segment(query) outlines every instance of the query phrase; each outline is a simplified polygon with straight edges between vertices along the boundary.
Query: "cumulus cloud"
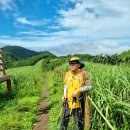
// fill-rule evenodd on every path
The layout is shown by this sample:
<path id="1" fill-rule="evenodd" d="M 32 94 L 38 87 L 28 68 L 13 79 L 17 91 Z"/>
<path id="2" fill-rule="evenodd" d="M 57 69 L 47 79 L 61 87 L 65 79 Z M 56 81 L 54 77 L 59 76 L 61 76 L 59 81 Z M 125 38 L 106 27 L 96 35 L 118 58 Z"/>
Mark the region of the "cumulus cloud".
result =
<path id="1" fill-rule="evenodd" d="M 57 10 L 58 14 L 53 21 L 57 21 L 49 25 L 51 21 L 47 19 L 35 20 L 31 20 L 26 17 L 17 17 L 16 20 L 15 26 L 19 27 L 20 31 L 18 31 L 17 36 L 19 37 L 13 38 L 6 38 L 8 39 L 1 38 L 2 43 L 11 43 L 20 45 L 26 47 L 36 47 L 43 48 L 43 50 L 48 49 L 58 55 L 63 55 L 71 53 L 87 53 L 95 55 L 103 53 L 104 54 L 110 54 L 119 53 L 125 50 L 130 49 L 130 43 L 129 45 L 130 38 L 126 38 L 130 35 L 130 1 L 128 0 L 101 0 L 66 0 L 64 4 L 71 2 L 74 6 L 68 8 L 64 8 Z M 47 25 L 48 30 L 45 31 L 28 29 L 26 25 L 35 26 Z M 7 1 L 12 1 L 10 0 L 4 0 Z"/>
<path id="2" fill-rule="evenodd" d="M 65 10 L 60 10 L 59 13 L 61 14 L 62 18 L 59 18 L 59 21 L 62 27 L 70 28 L 73 33 L 75 32 L 75 33 L 79 32 L 79 35 L 84 34 L 82 35 L 86 34 L 86 36 L 104 37 L 109 36 L 122 36 L 129 35 L 130 31 L 126 31 L 126 28 L 130 28 L 130 11 L 129 4 L 130 6 L 130 1 L 127 0 L 123 1 L 119 0 L 115 0 L 114 2 L 111 0 L 107 1 L 103 0 L 94 1 L 90 0 L 83 0 L 83 1 L 79 3 L 79 2 L 76 3 L 74 8 L 73 9 Z"/>
<path id="3" fill-rule="evenodd" d="M 87 43 L 89 44 L 81 43 L 77 43 L 67 44 L 63 44 L 57 47 L 50 48 L 49 50 L 59 56 L 61 55 L 72 54 L 87 54 L 96 55 L 105 54 L 103 55 L 107 54 L 111 55 L 113 54 L 120 53 L 126 50 L 130 49 L 130 46 L 128 45 L 120 46 L 119 44 L 115 43 L 115 45 L 110 45 L 109 47 L 107 43 L 106 45 L 106 41 L 99 41 L 99 43 L 100 44 L 94 43 Z M 101 45 L 100 42 L 102 43 Z"/>
<path id="4" fill-rule="evenodd" d="M 59 23 L 61 27 L 66 28 L 66 31 L 61 31 L 53 33 L 53 35 L 55 35 L 59 37 L 59 38 L 68 39 L 65 44 L 62 41 L 62 45 L 53 48 L 52 51 L 59 54 L 72 53 L 82 53 L 99 54 L 103 53 L 104 54 L 112 54 L 121 52 L 130 48 L 129 39 L 125 39 L 125 38 L 122 40 L 121 38 L 125 37 L 129 36 L 130 32 L 130 1 L 128 0 L 120 1 L 122 0 L 114 0 L 116 1 L 108 0 L 110 1 L 102 0 L 95 1 L 93 0 L 69 0 L 75 4 L 74 8 L 71 8 L 67 10 L 59 10 L 59 14 L 62 16 L 59 19 Z M 112 37 L 116 39 L 111 39 L 107 37 Z M 64 46 L 64 50 L 62 50 L 63 46 Z"/>
<path id="5" fill-rule="evenodd" d="M 27 36 L 14 38 L 10 37 L 0 37 L 0 41 L 3 43 L 13 45 L 17 45 L 29 48 L 36 50 L 44 51 L 47 50 L 52 52 L 56 54 L 57 55 L 76 54 L 75 53 L 79 54 L 80 53 L 86 53 L 94 55 L 101 54 L 112 54 L 119 53 L 126 50 L 130 49 L 130 43 L 129 45 L 130 38 L 124 39 L 104 39 L 100 40 L 96 39 L 97 40 L 86 39 L 82 39 L 82 42 L 79 38 L 75 37 L 67 38 L 66 36 L 56 35 L 43 37 L 35 36 L 32 35 L 33 32 L 27 32 L 31 36 L 25 37 Z M 44 32 L 40 32 L 38 33 L 44 34 Z M 27 33 L 26 32 L 22 32 L 25 33 Z M 121 44 L 124 43 L 126 44 Z M 74 41 L 76 42 L 73 42 Z"/>

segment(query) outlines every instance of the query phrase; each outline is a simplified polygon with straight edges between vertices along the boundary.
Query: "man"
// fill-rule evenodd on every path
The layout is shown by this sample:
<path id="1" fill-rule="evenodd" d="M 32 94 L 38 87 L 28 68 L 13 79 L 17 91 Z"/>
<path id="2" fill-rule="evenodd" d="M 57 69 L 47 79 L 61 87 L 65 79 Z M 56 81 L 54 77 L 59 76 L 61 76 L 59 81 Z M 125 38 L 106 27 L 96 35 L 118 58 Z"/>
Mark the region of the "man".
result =
<path id="1" fill-rule="evenodd" d="M 78 57 L 71 57 L 73 58 L 69 59 L 70 69 L 65 75 L 64 82 L 64 91 L 63 102 L 63 106 L 62 117 L 60 125 L 60 130 L 67 130 L 69 119 L 72 114 L 74 117 L 74 130 L 82 130 L 81 126 L 82 122 L 81 117 L 81 100 L 84 98 L 80 95 L 83 95 L 83 91 L 84 92 L 88 91 L 92 89 L 92 87 L 87 74 L 85 71 L 81 70 L 85 65 Z"/>

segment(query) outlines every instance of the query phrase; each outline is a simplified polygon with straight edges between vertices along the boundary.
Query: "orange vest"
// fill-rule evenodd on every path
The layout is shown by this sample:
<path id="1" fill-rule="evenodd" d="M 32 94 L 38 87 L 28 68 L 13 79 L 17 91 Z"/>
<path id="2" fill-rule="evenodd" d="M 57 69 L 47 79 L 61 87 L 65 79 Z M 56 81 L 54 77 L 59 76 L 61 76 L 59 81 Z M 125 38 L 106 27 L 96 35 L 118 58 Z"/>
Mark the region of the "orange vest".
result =
<path id="1" fill-rule="evenodd" d="M 75 108 L 79 108 L 80 106 L 80 100 L 79 100 L 81 93 L 80 91 L 81 89 L 84 85 L 85 84 L 84 81 L 82 74 L 81 75 L 82 70 L 79 69 L 78 73 L 74 75 L 73 75 L 71 71 L 68 71 L 65 76 L 64 81 L 65 84 L 67 88 L 67 95 L 68 99 L 69 103 L 68 101 L 69 108 L 74 109 Z M 72 102 L 73 100 L 72 94 L 74 90 L 78 90 L 79 92 L 76 97 L 76 102 Z"/>

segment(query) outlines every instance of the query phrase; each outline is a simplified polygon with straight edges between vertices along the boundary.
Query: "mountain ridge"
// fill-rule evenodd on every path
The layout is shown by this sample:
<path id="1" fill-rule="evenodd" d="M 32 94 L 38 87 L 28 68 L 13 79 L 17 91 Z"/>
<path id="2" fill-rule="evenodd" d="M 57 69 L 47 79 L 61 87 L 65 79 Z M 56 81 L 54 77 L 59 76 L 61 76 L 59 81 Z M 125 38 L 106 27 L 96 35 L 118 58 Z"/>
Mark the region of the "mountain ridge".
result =
<path id="1" fill-rule="evenodd" d="M 25 59 L 35 55 L 38 55 L 39 53 L 40 52 L 33 51 L 20 46 L 6 46 L 1 49 L 5 52 L 8 52 L 16 56 L 20 59 Z"/>
<path id="2" fill-rule="evenodd" d="M 7 68 L 16 67 L 20 66 L 33 65 L 38 61 L 42 59 L 52 57 L 52 58 L 56 57 L 55 55 L 48 51 L 39 52 L 33 51 L 23 47 L 17 46 L 6 46 L 2 48 L 1 48 L 3 52 L 4 62 L 6 70 Z"/>

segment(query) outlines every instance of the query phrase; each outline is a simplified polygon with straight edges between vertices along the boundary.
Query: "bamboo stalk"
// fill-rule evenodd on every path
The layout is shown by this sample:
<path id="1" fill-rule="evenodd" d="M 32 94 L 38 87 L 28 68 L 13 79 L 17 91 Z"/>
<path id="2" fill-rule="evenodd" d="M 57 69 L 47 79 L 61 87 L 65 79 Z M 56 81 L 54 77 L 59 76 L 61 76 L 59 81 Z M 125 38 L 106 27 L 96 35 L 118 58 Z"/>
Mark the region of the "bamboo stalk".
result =
<path id="1" fill-rule="evenodd" d="M 88 97 L 88 98 L 94 106 L 99 113 L 106 122 L 111 129 L 111 130 L 115 130 L 111 124 L 110 124 L 108 120 L 102 113 L 95 104 L 89 96 Z"/>

